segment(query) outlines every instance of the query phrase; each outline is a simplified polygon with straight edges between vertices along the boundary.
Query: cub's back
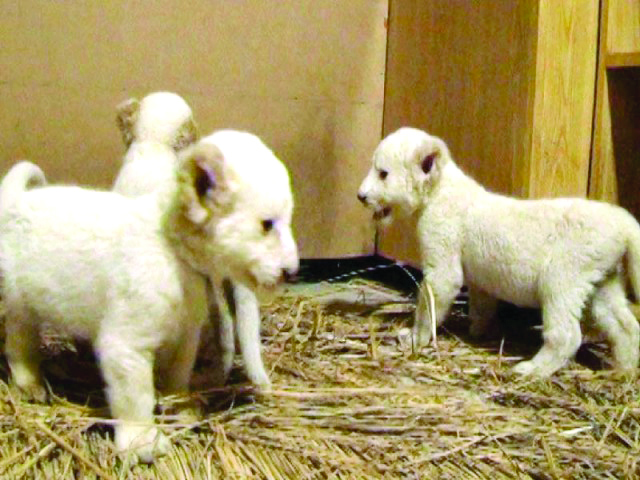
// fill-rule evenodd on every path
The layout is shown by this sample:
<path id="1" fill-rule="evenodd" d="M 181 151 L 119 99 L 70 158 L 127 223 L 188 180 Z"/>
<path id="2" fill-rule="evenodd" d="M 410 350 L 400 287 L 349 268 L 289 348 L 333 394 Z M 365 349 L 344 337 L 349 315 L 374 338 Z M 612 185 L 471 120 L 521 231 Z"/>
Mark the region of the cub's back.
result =
<path id="1" fill-rule="evenodd" d="M 60 320 L 78 335 L 91 336 L 90 319 L 100 315 L 107 306 L 113 288 L 120 289 L 128 287 L 132 280 L 130 273 L 138 257 L 147 258 L 165 256 L 154 222 L 153 204 L 149 201 L 128 199 L 116 194 L 71 187 L 46 187 L 24 192 L 14 205 L 0 213 L 0 255 L 3 283 L 3 295 L 8 302 L 17 301 L 37 315 L 52 321 Z"/>

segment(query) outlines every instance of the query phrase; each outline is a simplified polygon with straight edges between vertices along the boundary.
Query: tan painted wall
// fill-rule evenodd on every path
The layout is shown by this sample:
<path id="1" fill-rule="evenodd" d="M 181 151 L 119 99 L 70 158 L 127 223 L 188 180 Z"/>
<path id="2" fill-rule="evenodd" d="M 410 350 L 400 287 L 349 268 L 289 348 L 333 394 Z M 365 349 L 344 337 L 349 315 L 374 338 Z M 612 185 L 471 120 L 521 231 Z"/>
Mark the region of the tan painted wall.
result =
<path id="1" fill-rule="evenodd" d="M 19 2 L 3 2 L 0 29 L 0 163 L 3 172 L 18 158 L 28 157 L 41 165 L 52 182 L 70 182 L 109 187 L 119 166 L 123 149 L 114 120 L 114 106 L 127 97 L 161 89 L 177 91 L 187 99 L 205 133 L 217 128 L 244 128 L 261 136 L 291 169 L 297 201 L 295 228 L 303 257 L 330 257 L 373 252 L 373 232 L 368 215 L 355 198 L 357 187 L 368 166 L 370 153 L 381 137 L 384 86 L 387 0 L 351 0 L 342 3 L 329 0 L 200 0 L 141 2 L 122 0 L 107 2 L 56 2 L 41 0 L 23 0 Z"/>

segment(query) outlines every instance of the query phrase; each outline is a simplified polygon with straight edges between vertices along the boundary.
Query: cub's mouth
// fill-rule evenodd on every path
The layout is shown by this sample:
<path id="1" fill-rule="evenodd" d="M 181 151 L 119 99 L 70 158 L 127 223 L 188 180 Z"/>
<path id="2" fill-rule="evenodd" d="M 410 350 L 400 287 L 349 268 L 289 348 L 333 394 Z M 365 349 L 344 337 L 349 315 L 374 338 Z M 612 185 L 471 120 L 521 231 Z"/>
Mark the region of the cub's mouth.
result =
<path id="1" fill-rule="evenodd" d="M 252 290 L 261 292 L 266 293 L 274 292 L 281 283 L 282 278 L 278 277 L 260 277 L 251 271 L 247 271 L 245 274 L 246 279 L 245 283 L 252 288 Z"/>
<path id="2" fill-rule="evenodd" d="M 243 284 L 251 290 L 254 291 L 260 287 L 260 283 L 257 278 L 253 273 L 248 270 L 243 270 L 239 272 L 237 270 L 231 277 L 233 281 Z"/>
<path id="3" fill-rule="evenodd" d="M 374 211 L 373 216 L 374 220 L 379 221 L 384 219 L 390 216 L 392 210 L 391 207 L 387 206 L 382 208 L 377 209 Z"/>

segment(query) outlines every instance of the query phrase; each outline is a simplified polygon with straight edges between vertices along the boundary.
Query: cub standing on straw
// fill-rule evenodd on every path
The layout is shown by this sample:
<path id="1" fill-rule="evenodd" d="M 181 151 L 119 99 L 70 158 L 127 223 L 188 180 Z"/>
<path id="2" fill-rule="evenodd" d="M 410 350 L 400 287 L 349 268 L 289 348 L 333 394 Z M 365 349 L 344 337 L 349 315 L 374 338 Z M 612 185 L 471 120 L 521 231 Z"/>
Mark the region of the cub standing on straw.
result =
<path id="1" fill-rule="evenodd" d="M 198 133 L 191 109 L 183 98 L 173 92 L 155 92 L 145 96 L 141 101 L 132 98 L 117 106 L 117 121 L 127 152 L 113 187 L 114 191 L 126 196 L 133 197 L 153 192 L 172 191 L 175 187 L 176 153 L 197 139 Z M 252 289 L 242 283 L 232 282 L 232 294 L 235 310 L 235 323 L 223 292 L 223 284 L 219 278 L 213 290 L 218 315 L 213 317 L 217 344 L 211 345 L 215 358 L 220 360 L 219 368 L 214 372 L 214 385 L 224 384 L 231 370 L 235 354 L 235 333 L 237 337 L 246 373 L 250 380 L 263 391 L 270 390 L 271 383 L 262 359 L 260 336 L 260 311 L 258 298 Z M 258 144 L 255 137 L 245 132 L 221 131 L 209 136 L 209 140 L 216 142 L 219 148 L 234 148 L 234 143 L 245 144 L 247 149 Z"/>
<path id="2" fill-rule="evenodd" d="M 44 187 L 26 190 L 28 183 L 45 183 L 40 168 L 26 161 L 13 166 L 0 185 L 0 265 L 2 294 L 6 309 L 6 353 L 14 383 L 26 394 L 43 401 L 46 393 L 40 378 L 38 353 L 39 327 L 44 320 L 71 334 L 91 339 L 102 371 L 112 416 L 116 419 L 115 442 L 119 452 L 131 452 L 146 463 L 169 449 L 169 440 L 153 425 L 154 393 L 153 371 L 158 369 L 159 388 L 166 393 L 181 393 L 187 391 L 198 344 L 200 329 L 208 314 L 205 277 L 229 276 L 257 288 L 273 289 L 286 271 L 298 269 L 298 257 L 290 226 L 293 203 L 287 170 L 265 146 L 251 150 L 255 155 L 247 157 L 230 150 L 222 153 L 215 144 L 202 141 L 179 154 L 177 188 L 170 201 L 153 194 L 131 199 L 118 194 L 73 187 Z M 269 189 L 264 186 L 265 175 L 270 179 Z M 271 186 L 280 186 L 275 196 Z"/>
<path id="3" fill-rule="evenodd" d="M 586 330 L 595 329 L 603 333 L 611 345 L 616 368 L 631 372 L 638 366 L 640 328 L 628 305 L 625 293 L 625 265 L 636 298 L 640 298 L 640 228 L 633 216 L 619 206 L 581 199 L 520 200 L 489 192 L 461 171 L 454 162 L 445 143 L 440 139 L 414 128 L 402 128 L 383 140 L 373 154 L 373 165 L 359 189 L 358 198 L 374 212 L 374 218 L 382 224 L 388 224 L 395 214 L 411 216 L 416 222 L 424 279 L 433 288 L 436 324 L 441 324 L 464 281 L 469 286 L 471 326 L 472 334 L 482 334 L 495 310 L 496 298 L 524 307 L 542 308 L 543 318 L 543 347 L 531 360 L 515 365 L 515 372 L 544 377 L 551 375 L 571 359 L 581 344 L 581 323 Z M 415 346 L 425 346 L 429 341 L 431 333 L 425 302 L 420 298 L 417 306 L 413 334 Z"/>

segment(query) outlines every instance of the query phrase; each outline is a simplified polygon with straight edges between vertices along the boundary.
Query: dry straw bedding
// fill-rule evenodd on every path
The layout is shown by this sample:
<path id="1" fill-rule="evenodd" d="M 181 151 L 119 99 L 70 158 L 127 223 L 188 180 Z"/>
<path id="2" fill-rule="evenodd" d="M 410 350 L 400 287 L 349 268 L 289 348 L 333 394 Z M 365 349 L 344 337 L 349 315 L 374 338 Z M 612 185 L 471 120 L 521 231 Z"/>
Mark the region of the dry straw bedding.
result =
<path id="1" fill-rule="evenodd" d="M 265 363 L 271 368 L 275 392 L 257 398 L 236 368 L 230 386 L 221 391 L 206 390 L 207 354 L 205 347 L 197 367 L 196 380 L 201 390 L 193 396 L 205 404 L 204 418 L 194 423 L 181 423 L 179 418 L 166 415 L 159 419 L 175 444 L 172 453 L 152 464 L 131 467 L 112 453 L 112 434 L 96 365 L 86 347 L 75 348 L 53 336 L 47 336 L 45 370 L 55 396 L 49 406 L 25 403 L 7 386 L 7 366 L 2 364 L 0 423 L 0 478 L 137 478 L 141 479 L 208 478 L 324 479 L 329 478 L 488 478 L 637 478 L 640 428 L 640 409 L 636 382 L 573 363 L 548 381 L 524 380 L 510 374 L 509 368 L 518 358 L 523 345 L 514 340 L 474 343 L 464 336 L 464 321 L 458 313 L 448 323 L 448 330 L 440 334 L 437 351 L 431 347 L 418 356 L 412 355 L 401 331 L 409 323 L 411 303 L 393 302 L 378 306 L 366 302 L 366 292 L 385 288 L 369 283 L 355 302 L 326 302 L 303 292 L 287 293 L 266 307 L 263 329 Z M 358 282 L 334 288 L 357 290 L 365 285 Z M 596 345 L 595 355 L 606 352 Z"/>

